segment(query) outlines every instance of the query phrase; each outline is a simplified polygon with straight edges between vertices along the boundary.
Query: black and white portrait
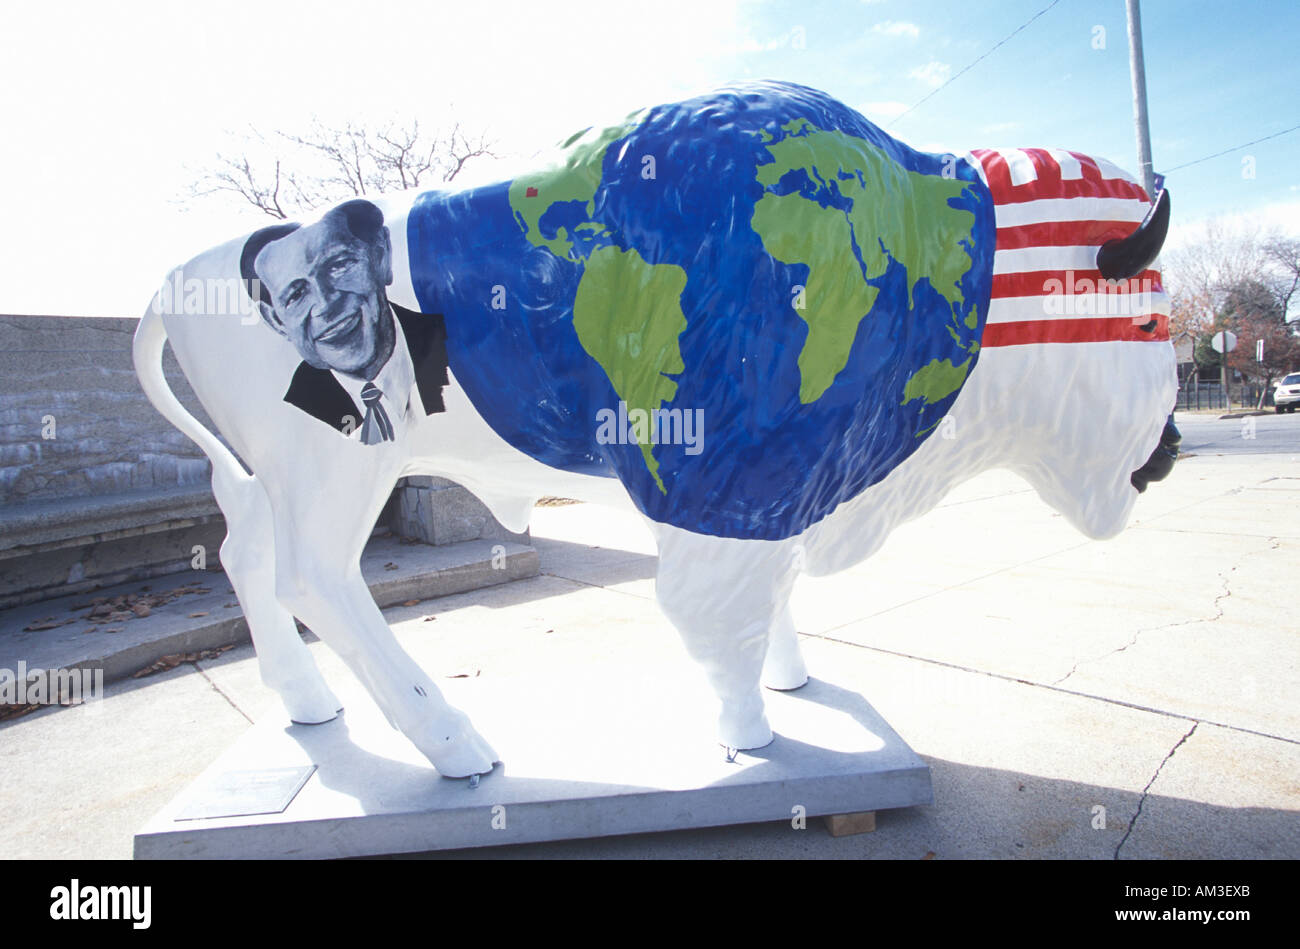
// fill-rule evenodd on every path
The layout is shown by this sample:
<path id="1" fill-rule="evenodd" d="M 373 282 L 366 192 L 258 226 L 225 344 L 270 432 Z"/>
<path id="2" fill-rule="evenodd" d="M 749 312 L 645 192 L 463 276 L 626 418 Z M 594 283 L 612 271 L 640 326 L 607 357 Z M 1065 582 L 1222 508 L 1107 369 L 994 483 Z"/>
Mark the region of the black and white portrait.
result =
<path id="1" fill-rule="evenodd" d="M 427 415 L 444 411 L 442 388 L 448 384 L 445 323 L 441 315 L 414 313 L 391 303 L 386 295 L 393 278 L 390 234 L 380 209 L 368 200 L 351 200 L 331 210 L 313 225 L 283 224 L 259 230 L 248 239 L 241 254 L 241 276 L 265 323 L 292 343 L 303 360 L 288 384 L 285 400 L 348 436 L 357 430 L 362 443 L 372 445 L 396 439 Z"/>

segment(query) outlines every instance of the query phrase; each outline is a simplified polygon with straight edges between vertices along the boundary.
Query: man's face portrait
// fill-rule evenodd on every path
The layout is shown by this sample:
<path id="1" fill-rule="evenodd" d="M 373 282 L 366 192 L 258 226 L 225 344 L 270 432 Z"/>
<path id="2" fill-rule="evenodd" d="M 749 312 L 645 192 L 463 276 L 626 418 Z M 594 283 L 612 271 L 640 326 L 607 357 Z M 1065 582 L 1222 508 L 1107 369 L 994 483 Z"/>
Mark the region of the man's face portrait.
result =
<path id="1" fill-rule="evenodd" d="M 261 301 L 262 315 L 268 324 L 291 340 L 308 365 L 371 379 L 392 354 L 395 332 L 385 289 L 392 282 L 391 249 L 388 229 L 382 225 L 360 228 L 368 240 L 353 234 L 349 216 L 335 209 L 314 225 L 302 227 L 265 245 L 255 257 L 254 270 L 271 302 Z"/>

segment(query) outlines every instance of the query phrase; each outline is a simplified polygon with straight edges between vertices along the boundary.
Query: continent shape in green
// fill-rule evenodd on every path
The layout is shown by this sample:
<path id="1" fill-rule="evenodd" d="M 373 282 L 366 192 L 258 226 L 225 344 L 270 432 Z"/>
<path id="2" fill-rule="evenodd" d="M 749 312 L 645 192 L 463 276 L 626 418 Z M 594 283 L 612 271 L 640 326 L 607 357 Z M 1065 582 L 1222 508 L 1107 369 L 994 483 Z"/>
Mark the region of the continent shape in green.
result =
<path id="1" fill-rule="evenodd" d="M 686 270 L 673 264 L 648 264 L 635 249 L 624 251 L 613 245 L 592 250 L 576 290 L 573 311 L 574 328 L 585 351 L 604 369 L 617 395 L 627 406 L 629 419 L 639 411 L 647 424 L 632 426 L 646 465 L 661 492 L 667 494 L 653 452 L 654 411 L 675 397 L 678 384 L 667 375 L 685 372 L 678 339 L 688 324 L 679 302 L 687 280 Z"/>
<path id="2" fill-rule="evenodd" d="M 625 123 L 598 131 L 593 128 L 577 133 L 560 145 L 561 154 L 549 168 L 516 177 L 510 184 L 508 198 L 516 222 L 529 242 L 538 247 L 546 247 L 562 259 L 573 259 L 573 236 L 563 227 L 558 228 L 555 237 L 546 237 L 540 229 L 540 219 L 553 204 L 574 201 L 585 202 L 587 216 L 594 213 L 594 196 L 601 183 L 605 153 L 612 143 L 626 136 L 640 121 L 641 111 L 629 113 Z M 604 226 L 588 221 L 573 228 L 603 232 Z"/>
<path id="3" fill-rule="evenodd" d="M 757 182 L 771 189 L 788 172 L 802 168 L 817 186 L 835 189 L 852 203 L 848 210 L 824 206 L 796 192 L 780 196 L 769 191 L 756 203 L 752 225 L 770 256 L 786 264 L 804 264 L 810 269 L 806 287 L 795 303 L 809 331 L 798 358 L 801 403 L 812 403 L 822 396 L 846 365 L 859 325 L 875 305 L 879 289 L 866 283 L 885 274 L 891 256 L 906 268 L 910 307 L 918 281 L 926 278 L 952 308 L 955 327 L 963 297 L 958 283 L 974 264 L 968 247 L 975 218 L 974 213 L 948 205 L 949 199 L 959 197 L 969 184 L 963 180 L 911 172 L 893 161 L 885 151 L 860 138 L 840 132 L 822 130 L 801 118 L 784 125 L 785 137 L 764 143 L 775 161 L 757 166 Z M 944 373 L 930 372 L 923 387 L 928 393 L 957 376 L 953 390 L 960 386 L 970 360 Z M 969 330 L 975 326 L 973 311 L 963 322 Z"/>
<path id="4" fill-rule="evenodd" d="M 954 364 L 950 359 L 933 360 L 913 374 L 905 384 L 902 403 L 905 404 L 916 399 L 922 399 L 928 405 L 937 403 L 958 389 L 962 384 L 969 370 L 970 356 L 962 364 Z"/>

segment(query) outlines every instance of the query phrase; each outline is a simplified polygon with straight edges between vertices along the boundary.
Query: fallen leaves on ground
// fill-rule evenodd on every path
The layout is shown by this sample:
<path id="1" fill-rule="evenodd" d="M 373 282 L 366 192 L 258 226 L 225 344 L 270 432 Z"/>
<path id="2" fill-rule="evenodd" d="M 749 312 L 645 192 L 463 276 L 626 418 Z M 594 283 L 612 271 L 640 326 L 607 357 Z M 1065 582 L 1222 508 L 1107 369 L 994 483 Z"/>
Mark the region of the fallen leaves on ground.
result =
<path id="1" fill-rule="evenodd" d="M 0 704 L 0 721 L 21 717 L 45 706 L 38 704 Z"/>
<path id="2" fill-rule="evenodd" d="M 54 706 L 65 707 L 71 707 L 85 704 L 94 697 L 79 697 L 74 701 L 71 697 L 62 696 L 56 701 L 18 704 L 0 703 L 0 721 L 21 717 L 43 708 Z"/>
<path id="3" fill-rule="evenodd" d="M 139 678 L 175 668 L 183 663 L 216 658 L 227 651 L 235 647 L 233 643 L 222 646 L 188 653 L 169 654 L 161 657 L 152 664 L 141 669 L 132 674 L 131 678 Z"/>
<path id="4" fill-rule="evenodd" d="M 86 621 L 101 626 L 150 616 L 155 609 L 181 597 L 189 595 L 201 595 L 211 593 L 211 588 L 197 581 L 154 594 L 148 586 L 142 587 L 138 593 L 122 594 L 112 597 L 102 596 L 83 602 L 70 604 L 69 610 L 74 612 L 89 609 L 84 616 L 71 618 L 60 623 L 54 623 L 52 617 L 38 621 L 26 629 L 48 629 L 71 622 Z M 103 632 L 121 632 L 120 628 L 104 628 Z M 191 618 L 204 617 L 205 613 L 190 613 Z"/>

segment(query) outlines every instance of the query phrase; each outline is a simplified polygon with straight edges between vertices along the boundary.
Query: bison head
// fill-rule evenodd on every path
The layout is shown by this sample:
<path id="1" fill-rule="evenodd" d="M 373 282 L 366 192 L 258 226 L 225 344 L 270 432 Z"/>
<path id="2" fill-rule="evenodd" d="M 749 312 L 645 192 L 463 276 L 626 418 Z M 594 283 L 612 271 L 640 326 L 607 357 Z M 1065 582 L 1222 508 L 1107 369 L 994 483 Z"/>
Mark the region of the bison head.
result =
<path id="1" fill-rule="evenodd" d="M 997 223 L 993 289 L 980 360 L 986 373 L 1000 362 L 999 374 L 1020 375 L 1014 398 L 1033 404 L 1001 415 L 1022 430 L 1010 466 L 1029 480 L 1042 497 L 1090 537 L 1111 537 L 1125 526 L 1138 493 L 1170 473 L 1180 439 L 1170 417 L 1177 391 L 1175 359 L 1168 331 L 1169 301 L 1154 265 L 1168 230 L 1170 195 L 1162 190 L 1153 203 L 1134 179 L 1107 161 L 1057 148 L 974 151 L 993 196 Z"/>

